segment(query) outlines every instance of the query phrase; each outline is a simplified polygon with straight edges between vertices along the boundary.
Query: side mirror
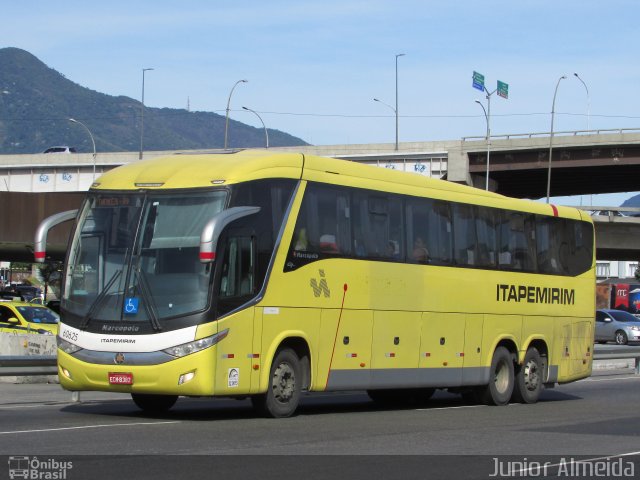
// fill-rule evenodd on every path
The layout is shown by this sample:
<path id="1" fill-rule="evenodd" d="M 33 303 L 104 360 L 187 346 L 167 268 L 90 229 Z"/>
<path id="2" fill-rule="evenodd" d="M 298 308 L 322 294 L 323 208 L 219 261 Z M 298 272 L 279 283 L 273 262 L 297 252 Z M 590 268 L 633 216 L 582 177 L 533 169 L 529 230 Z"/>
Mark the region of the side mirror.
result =
<path id="1" fill-rule="evenodd" d="M 20 322 L 17 318 L 13 317 L 12 317 L 7 320 L 7 321 L 9 324 L 16 325 L 20 325 Z"/>
<path id="2" fill-rule="evenodd" d="M 70 210 L 53 215 L 43 220 L 39 225 L 36 232 L 34 242 L 34 252 L 35 262 L 40 263 L 44 263 L 46 255 L 46 244 L 48 231 L 55 226 L 59 224 L 76 218 L 78 210 Z"/>
<path id="3" fill-rule="evenodd" d="M 245 207 L 235 207 L 222 211 L 211 219 L 205 226 L 201 234 L 199 257 L 201 263 L 209 263 L 214 262 L 218 239 L 225 227 L 234 221 L 241 218 L 258 213 L 261 207 L 243 206 Z"/>

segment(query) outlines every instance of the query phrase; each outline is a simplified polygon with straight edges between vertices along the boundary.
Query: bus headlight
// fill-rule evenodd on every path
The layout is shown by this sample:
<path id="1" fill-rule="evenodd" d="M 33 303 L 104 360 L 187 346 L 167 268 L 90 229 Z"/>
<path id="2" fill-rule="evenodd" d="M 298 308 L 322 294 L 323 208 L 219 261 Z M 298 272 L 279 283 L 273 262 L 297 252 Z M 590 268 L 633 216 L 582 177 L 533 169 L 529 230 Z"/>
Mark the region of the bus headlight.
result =
<path id="1" fill-rule="evenodd" d="M 214 345 L 220 341 L 228 335 L 228 329 L 223 330 L 223 331 L 208 337 L 168 348 L 163 350 L 163 352 L 178 358 L 198 352 Z"/>
<path id="2" fill-rule="evenodd" d="M 72 354 L 82 349 L 82 348 L 65 340 L 58 336 L 57 339 L 58 348 L 62 350 L 64 352 L 68 354 Z"/>

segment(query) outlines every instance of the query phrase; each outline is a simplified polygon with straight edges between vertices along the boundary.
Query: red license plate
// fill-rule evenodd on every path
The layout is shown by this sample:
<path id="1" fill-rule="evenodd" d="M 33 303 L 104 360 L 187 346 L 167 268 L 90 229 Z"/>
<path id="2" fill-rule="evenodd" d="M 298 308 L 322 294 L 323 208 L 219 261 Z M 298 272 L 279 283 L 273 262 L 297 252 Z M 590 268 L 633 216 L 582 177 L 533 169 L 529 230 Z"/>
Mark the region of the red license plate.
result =
<path id="1" fill-rule="evenodd" d="M 116 385 L 133 385 L 133 377 L 132 373 L 120 373 L 122 372 L 114 373 L 108 373 L 109 384 Z"/>

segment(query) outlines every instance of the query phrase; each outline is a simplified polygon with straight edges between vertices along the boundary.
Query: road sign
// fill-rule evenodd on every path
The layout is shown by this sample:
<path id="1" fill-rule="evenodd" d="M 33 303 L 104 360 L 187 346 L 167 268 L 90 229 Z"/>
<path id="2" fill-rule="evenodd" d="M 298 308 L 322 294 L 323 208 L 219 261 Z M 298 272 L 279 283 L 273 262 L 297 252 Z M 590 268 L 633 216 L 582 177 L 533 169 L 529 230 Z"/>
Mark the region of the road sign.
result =
<path id="1" fill-rule="evenodd" d="M 506 99 L 508 99 L 508 84 L 500 81 L 498 79 L 497 84 L 497 94 L 502 97 Z"/>
<path id="2" fill-rule="evenodd" d="M 484 75 L 478 72 L 474 71 L 473 74 L 473 88 L 475 88 L 479 90 L 484 92 L 485 89 L 484 84 Z"/>

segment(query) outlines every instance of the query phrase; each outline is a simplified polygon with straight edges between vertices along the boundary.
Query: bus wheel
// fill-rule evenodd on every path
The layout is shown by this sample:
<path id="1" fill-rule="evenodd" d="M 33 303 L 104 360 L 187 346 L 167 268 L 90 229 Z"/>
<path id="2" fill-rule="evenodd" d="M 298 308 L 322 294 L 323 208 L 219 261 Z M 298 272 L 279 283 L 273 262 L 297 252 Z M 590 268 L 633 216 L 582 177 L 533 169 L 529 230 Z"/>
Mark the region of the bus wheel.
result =
<path id="1" fill-rule="evenodd" d="M 270 417 L 277 418 L 282 418 L 291 416 L 296 410 L 300 399 L 302 376 L 300 360 L 296 354 L 292 349 L 286 348 L 277 353 L 273 362 L 271 369 L 268 389 L 266 393 L 252 397 L 252 402 L 255 408 L 263 414 Z"/>
<path id="2" fill-rule="evenodd" d="M 154 414 L 159 414 L 167 412 L 176 403 L 178 396 L 174 395 L 164 395 L 142 394 L 138 394 L 132 393 L 131 395 L 134 402 L 140 409 L 147 413 Z"/>
<path id="3" fill-rule="evenodd" d="M 512 399 L 517 402 L 530 404 L 537 402 L 542 390 L 543 382 L 543 369 L 540 354 L 536 348 L 530 348 L 526 353 L 523 365 L 519 369 L 515 379 L 515 384 Z"/>
<path id="4" fill-rule="evenodd" d="M 514 367 L 511 354 L 505 347 L 500 346 L 494 351 L 490 369 L 490 383 L 480 389 L 479 396 L 482 402 L 488 405 L 507 405 L 511 397 L 514 387 Z"/>

